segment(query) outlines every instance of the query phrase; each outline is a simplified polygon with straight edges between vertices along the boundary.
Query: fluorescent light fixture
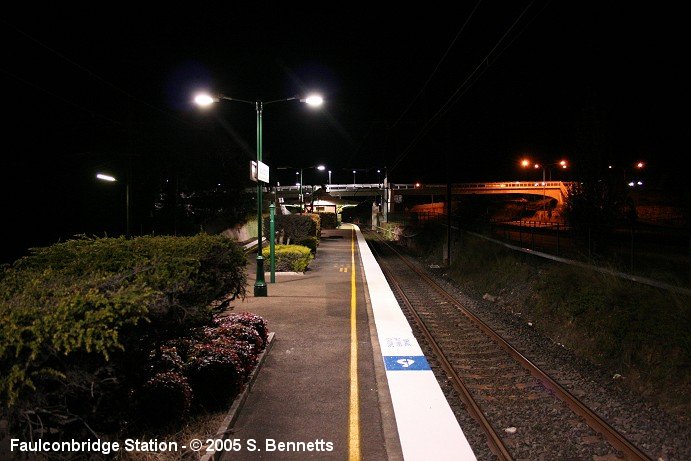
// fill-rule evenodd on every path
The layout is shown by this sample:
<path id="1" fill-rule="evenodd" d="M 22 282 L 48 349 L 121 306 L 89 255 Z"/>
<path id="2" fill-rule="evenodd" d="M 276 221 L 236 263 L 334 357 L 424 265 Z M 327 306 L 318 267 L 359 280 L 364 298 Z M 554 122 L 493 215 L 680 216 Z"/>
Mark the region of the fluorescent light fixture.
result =
<path id="1" fill-rule="evenodd" d="M 100 173 L 98 173 L 97 175 L 96 173 L 96 178 L 100 180 L 106 181 L 113 182 L 117 181 L 115 177 L 108 175 Z"/>
<path id="2" fill-rule="evenodd" d="M 195 96 L 194 101 L 196 104 L 203 107 L 208 106 L 216 102 L 217 102 L 217 98 L 215 98 L 208 94 L 204 93 L 200 93 Z"/>
<path id="3" fill-rule="evenodd" d="M 311 106 L 318 106 L 322 105 L 324 101 L 322 97 L 318 95 L 311 95 L 301 101 L 306 103 Z"/>

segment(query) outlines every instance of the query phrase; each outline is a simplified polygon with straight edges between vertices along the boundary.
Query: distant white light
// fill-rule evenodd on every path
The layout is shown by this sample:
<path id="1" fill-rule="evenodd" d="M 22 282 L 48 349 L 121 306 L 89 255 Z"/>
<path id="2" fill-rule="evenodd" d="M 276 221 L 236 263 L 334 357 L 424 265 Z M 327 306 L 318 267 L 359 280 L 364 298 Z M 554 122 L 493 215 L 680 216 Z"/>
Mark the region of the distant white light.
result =
<path id="1" fill-rule="evenodd" d="M 111 182 L 115 182 L 116 180 L 116 178 L 112 176 L 100 173 L 96 174 L 96 176 L 97 179 Z"/>
<path id="2" fill-rule="evenodd" d="M 200 93 L 195 96 L 194 100 L 195 104 L 196 104 L 203 107 L 208 106 L 216 102 L 218 100 L 217 99 L 208 94 L 204 93 Z"/>
<path id="3" fill-rule="evenodd" d="M 643 182 L 642 181 L 638 181 L 637 184 L 638 185 L 643 185 Z"/>
<path id="4" fill-rule="evenodd" d="M 316 168 L 320 171 L 323 171 L 327 168 L 323 165 L 318 165 Z"/>
<path id="5" fill-rule="evenodd" d="M 628 182 L 628 186 L 633 187 L 634 187 L 635 183 L 634 182 L 630 182 L 629 184 Z"/>
<path id="6" fill-rule="evenodd" d="M 306 98 L 303 101 L 307 104 L 311 106 L 318 106 L 322 105 L 324 101 L 322 97 L 319 95 L 311 95 Z"/>
<path id="7" fill-rule="evenodd" d="M 296 186 L 300 186 L 300 183 L 298 182 L 295 183 Z"/>

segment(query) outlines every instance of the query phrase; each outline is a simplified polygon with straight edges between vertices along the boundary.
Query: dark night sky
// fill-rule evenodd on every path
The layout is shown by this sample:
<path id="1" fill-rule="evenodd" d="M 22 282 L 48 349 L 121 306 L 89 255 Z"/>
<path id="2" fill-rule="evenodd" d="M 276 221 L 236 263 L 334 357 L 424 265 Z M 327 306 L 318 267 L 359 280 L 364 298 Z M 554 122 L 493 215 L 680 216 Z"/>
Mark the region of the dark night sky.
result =
<path id="1" fill-rule="evenodd" d="M 320 112 L 294 102 L 269 106 L 264 111 L 264 161 L 273 167 L 325 164 L 333 171 L 333 183 L 352 181 L 352 169 L 358 169 L 358 178 L 373 180 L 376 168 L 388 167 L 392 182 L 459 182 L 521 179 L 529 174 L 517 168 L 517 158 L 526 153 L 547 164 L 566 156 L 574 164 L 566 179 L 575 179 L 596 165 L 614 163 L 622 167 L 642 158 L 661 179 L 680 177 L 679 163 L 687 157 L 688 143 L 682 141 L 681 102 L 688 93 L 683 69 L 688 58 L 686 15 L 668 6 L 626 2 L 482 1 L 457 2 L 456 11 L 435 2 L 372 8 L 371 3 L 348 3 L 347 9 L 319 4 L 308 6 L 279 2 L 207 2 L 170 10 L 143 11 L 128 2 L 75 7 L 63 4 L 4 14 L 1 20 L 3 58 L 0 68 L 4 91 L 2 182 L 4 224 L 12 236 L 4 241 L 10 247 L 48 243 L 76 232 L 102 232 L 117 211 L 110 208 L 122 192 L 96 183 L 92 175 L 97 168 L 117 172 L 130 165 L 141 189 L 144 182 L 153 189 L 174 174 L 183 174 L 202 184 L 243 180 L 255 145 L 255 113 L 251 106 L 227 102 L 204 114 L 190 104 L 194 89 L 205 88 L 246 100 L 273 100 L 318 89 L 327 100 Z M 286 172 L 272 177 L 287 183 L 295 176 Z"/>

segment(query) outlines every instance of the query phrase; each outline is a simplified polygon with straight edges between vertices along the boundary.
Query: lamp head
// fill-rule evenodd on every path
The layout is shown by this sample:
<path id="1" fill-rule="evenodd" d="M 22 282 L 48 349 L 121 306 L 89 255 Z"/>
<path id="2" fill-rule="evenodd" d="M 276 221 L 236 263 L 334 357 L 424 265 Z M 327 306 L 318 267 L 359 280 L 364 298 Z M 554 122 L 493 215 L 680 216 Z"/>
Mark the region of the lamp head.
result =
<path id="1" fill-rule="evenodd" d="M 97 179 L 110 182 L 114 182 L 118 180 L 114 177 L 113 176 L 101 173 L 97 173 L 96 176 Z"/>
<path id="2" fill-rule="evenodd" d="M 304 99 L 301 99 L 301 102 L 303 102 L 311 106 L 316 107 L 317 107 L 322 105 L 324 101 L 322 96 L 315 94 L 313 94 L 308 96 Z"/>
<path id="3" fill-rule="evenodd" d="M 207 107 L 219 101 L 219 98 L 212 96 L 207 93 L 198 93 L 194 98 L 194 103 L 201 107 Z"/>

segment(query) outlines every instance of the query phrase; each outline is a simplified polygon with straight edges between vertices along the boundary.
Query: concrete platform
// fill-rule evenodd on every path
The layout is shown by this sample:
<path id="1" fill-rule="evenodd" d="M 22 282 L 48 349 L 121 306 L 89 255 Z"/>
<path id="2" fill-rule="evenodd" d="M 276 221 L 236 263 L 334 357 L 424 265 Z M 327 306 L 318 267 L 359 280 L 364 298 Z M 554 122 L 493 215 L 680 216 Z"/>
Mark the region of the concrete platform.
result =
<path id="1" fill-rule="evenodd" d="M 254 255 L 249 258 L 248 277 L 250 286 L 246 300 L 233 304 L 234 312 L 250 311 L 265 318 L 269 328 L 275 335 L 271 349 L 228 436 L 234 443 L 234 449 L 220 454 L 220 460 L 364 460 L 391 461 L 423 459 L 475 459 L 457 423 L 428 367 L 417 369 L 418 365 L 426 363 L 405 319 L 390 302 L 392 294 L 379 278 L 381 273 L 357 227 L 347 225 L 337 230 L 324 230 L 315 259 L 304 274 L 276 274 L 276 283 L 268 283 L 268 297 L 252 297 L 255 270 Z M 368 287 L 368 273 L 375 272 L 369 278 L 375 286 Z M 386 341 L 384 356 L 380 341 Z M 399 341 L 405 349 L 396 349 Z"/>

